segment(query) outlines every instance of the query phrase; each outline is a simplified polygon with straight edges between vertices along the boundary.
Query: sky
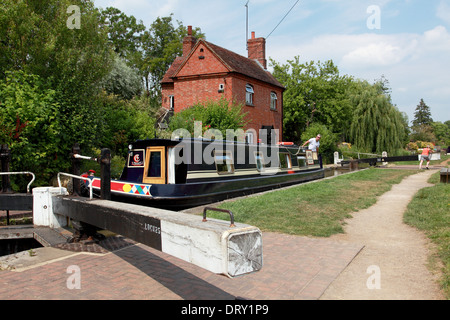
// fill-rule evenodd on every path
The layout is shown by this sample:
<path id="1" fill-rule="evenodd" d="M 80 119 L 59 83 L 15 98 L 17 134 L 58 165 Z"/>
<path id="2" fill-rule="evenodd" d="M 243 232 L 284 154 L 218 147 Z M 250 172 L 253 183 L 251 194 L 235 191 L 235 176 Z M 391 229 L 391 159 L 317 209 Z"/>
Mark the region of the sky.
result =
<path id="1" fill-rule="evenodd" d="M 139 20 L 148 28 L 155 19 L 173 14 L 173 21 L 180 21 L 185 26 L 199 27 L 208 41 L 247 57 L 246 45 L 247 13 L 246 5 L 248 1 L 248 37 L 253 30 L 257 37 L 266 37 L 266 58 L 283 64 L 299 55 L 301 63 L 333 60 L 341 75 L 347 75 L 373 83 L 384 76 L 390 83 L 392 101 L 399 110 L 406 113 L 410 122 L 414 119 L 414 112 L 421 99 L 429 106 L 433 120 L 444 122 L 450 119 L 450 0 L 222 0 L 94 0 L 95 6 L 101 8 L 114 7 Z"/>

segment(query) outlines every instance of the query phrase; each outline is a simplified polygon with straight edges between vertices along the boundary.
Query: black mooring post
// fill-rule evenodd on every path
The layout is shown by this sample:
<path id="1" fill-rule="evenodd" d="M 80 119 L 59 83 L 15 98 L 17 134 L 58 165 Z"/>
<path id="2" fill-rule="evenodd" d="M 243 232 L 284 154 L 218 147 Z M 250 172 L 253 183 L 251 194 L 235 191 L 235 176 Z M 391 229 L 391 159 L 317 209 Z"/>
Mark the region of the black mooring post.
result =
<path id="1" fill-rule="evenodd" d="M 10 167 L 9 162 L 10 164 L 11 155 L 10 150 L 7 144 L 3 144 L 5 145 L 1 145 L 0 152 L 1 168 L 2 172 L 8 172 L 10 171 Z M 8 193 L 12 191 L 10 184 L 10 177 L 9 175 L 5 175 L 3 176 L 2 177 L 2 192 L 4 193 Z"/>
<path id="2" fill-rule="evenodd" d="M 74 157 L 75 154 L 80 154 L 80 147 L 78 143 L 75 143 L 72 148 L 71 154 L 72 164 L 72 174 L 78 176 L 80 175 L 80 171 L 81 161 L 80 159 Z M 79 196 L 81 195 L 81 190 L 80 181 L 77 179 L 72 178 L 73 192 L 74 195 Z"/>
<path id="3" fill-rule="evenodd" d="M 101 170 L 101 190 L 100 195 L 101 199 L 107 200 L 111 200 L 111 153 L 109 149 L 105 148 L 101 150 L 100 162 Z"/>

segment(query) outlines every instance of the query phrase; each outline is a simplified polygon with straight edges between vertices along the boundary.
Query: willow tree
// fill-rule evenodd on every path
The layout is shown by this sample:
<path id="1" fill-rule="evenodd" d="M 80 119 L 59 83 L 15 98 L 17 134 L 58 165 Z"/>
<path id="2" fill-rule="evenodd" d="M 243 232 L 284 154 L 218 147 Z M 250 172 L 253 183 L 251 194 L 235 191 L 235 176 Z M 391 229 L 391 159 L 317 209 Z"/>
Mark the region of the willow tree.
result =
<path id="1" fill-rule="evenodd" d="M 350 99 L 354 107 L 353 117 L 350 129 L 350 136 L 353 143 L 359 150 L 366 152 L 373 152 L 380 153 L 386 150 L 389 154 L 393 154 L 399 149 L 403 147 L 403 144 L 405 132 L 404 123 L 401 112 L 391 103 L 390 99 L 379 82 L 372 85 L 365 81 L 355 83 Z"/>

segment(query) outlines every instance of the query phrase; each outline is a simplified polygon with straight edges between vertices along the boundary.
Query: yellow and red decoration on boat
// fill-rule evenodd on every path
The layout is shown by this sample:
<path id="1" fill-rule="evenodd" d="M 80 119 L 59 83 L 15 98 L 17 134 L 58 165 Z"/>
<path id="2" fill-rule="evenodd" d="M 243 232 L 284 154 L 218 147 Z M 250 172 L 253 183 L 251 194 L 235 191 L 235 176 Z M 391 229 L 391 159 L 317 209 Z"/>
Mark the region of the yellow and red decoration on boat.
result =
<path id="1" fill-rule="evenodd" d="M 111 181 L 111 191 L 116 191 L 121 192 L 130 193 L 138 195 L 144 195 L 151 196 L 150 189 L 151 185 L 144 185 L 136 184 Z M 96 178 L 95 178 L 93 182 L 93 187 L 100 188 L 100 179 Z"/>
<path id="2" fill-rule="evenodd" d="M 146 185 L 128 184 L 124 184 L 122 190 L 127 193 L 131 193 L 145 195 L 150 195 L 150 186 Z"/>

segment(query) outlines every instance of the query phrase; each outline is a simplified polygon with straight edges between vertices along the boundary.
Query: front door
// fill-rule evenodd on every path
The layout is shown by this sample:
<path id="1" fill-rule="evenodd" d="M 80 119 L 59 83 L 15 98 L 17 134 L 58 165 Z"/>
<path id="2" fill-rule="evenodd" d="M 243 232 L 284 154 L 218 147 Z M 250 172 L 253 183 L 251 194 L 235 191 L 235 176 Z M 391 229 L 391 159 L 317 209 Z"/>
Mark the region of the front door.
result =
<path id="1" fill-rule="evenodd" d="M 148 147 L 146 151 L 146 156 L 144 172 L 143 183 L 162 184 L 166 184 L 166 160 L 165 147 Z"/>

